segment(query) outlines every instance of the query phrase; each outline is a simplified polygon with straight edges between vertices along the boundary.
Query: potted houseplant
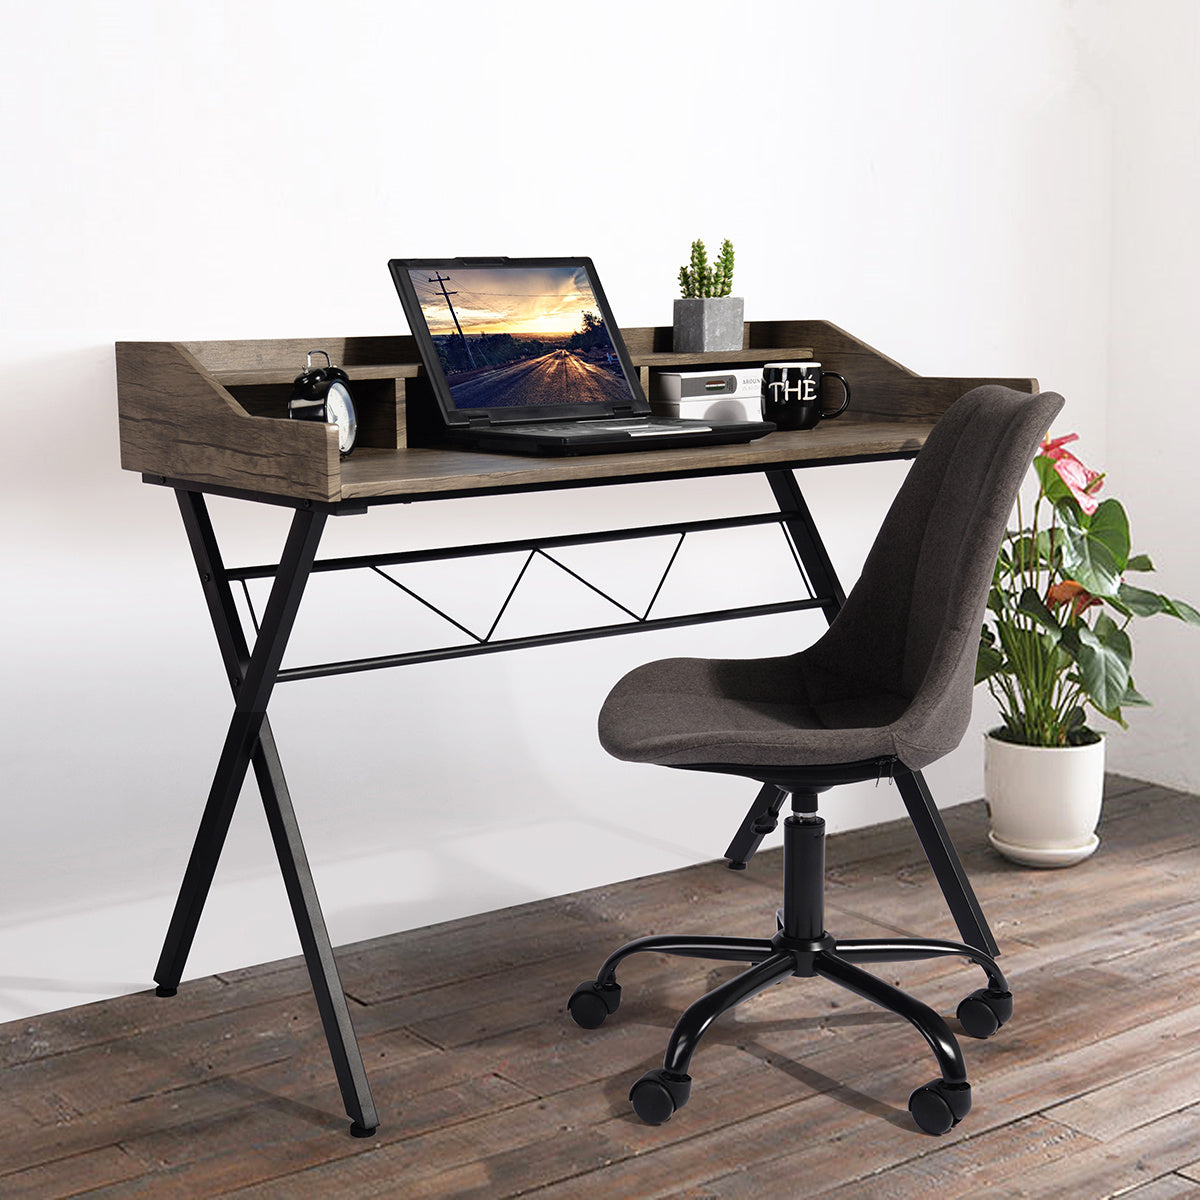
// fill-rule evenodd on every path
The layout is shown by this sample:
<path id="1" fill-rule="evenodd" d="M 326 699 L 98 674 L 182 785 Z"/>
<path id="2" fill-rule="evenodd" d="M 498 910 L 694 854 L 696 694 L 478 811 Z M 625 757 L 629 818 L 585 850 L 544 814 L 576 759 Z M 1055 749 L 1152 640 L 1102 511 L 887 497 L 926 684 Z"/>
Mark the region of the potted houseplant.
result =
<path id="1" fill-rule="evenodd" d="M 976 683 L 985 681 L 1000 707 L 1001 725 L 985 737 L 985 796 L 991 822 L 989 840 L 1003 855 L 1030 866 L 1066 866 L 1088 857 L 1096 848 L 1104 772 L 1104 737 L 1088 725 L 1089 710 L 1125 728 L 1122 709 L 1148 703 L 1135 688 L 1131 674 L 1132 648 L 1128 628 L 1133 619 L 1161 614 L 1200 625 L 1200 613 L 1186 603 L 1127 583 L 1125 573 L 1153 571 L 1147 555 L 1130 553 L 1129 521 L 1122 505 L 1114 498 L 1098 499 L 1105 478 L 1082 464 L 1065 446 L 1078 437 L 1072 434 L 1043 442 L 1033 463 L 1040 484 L 1028 527 L 1017 499 L 1017 529 L 1008 531 L 999 552 L 978 651 Z"/>
<path id="2" fill-rule="evenodd" d="M 692 243 L 689 263 L 679 269 L 681 298 L 674 300 L 674 351 L 679 352 L 697 352 L 742 350 L 744 335 L 744 313 L 743 298 L 730 296 L 734 264 L 734 249 L 729 239 L 723 240 L 715 263 L 709 263 L 704 242 L 698 239 Z"/>

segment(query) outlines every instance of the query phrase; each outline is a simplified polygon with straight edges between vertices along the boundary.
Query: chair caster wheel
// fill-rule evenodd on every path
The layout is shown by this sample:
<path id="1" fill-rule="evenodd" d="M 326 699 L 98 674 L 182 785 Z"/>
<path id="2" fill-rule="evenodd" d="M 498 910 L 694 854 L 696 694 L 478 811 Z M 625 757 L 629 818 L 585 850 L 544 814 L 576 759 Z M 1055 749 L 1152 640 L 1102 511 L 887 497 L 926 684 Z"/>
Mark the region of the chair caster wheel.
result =
<path id="1" fill-rule="evenodd" d="M 587 980 L 578 985 L 568 1002 L 568 1010 L 575 1023 L 586 1029 L 595 1029 L 602 1025 L 607 1017 L 619 1008 L 621 989 L 618 984 L 602 985 L 593 980 Z"/>
<path id="2" fill-rule="evenodd" d="M 635 1082 L 628 1096 L 638 1117 L 647 1124 L 661 1125 L 686 1103 L 690 1095 L 691 1079 L 689 1075 L 672 1072 L 661 1067 L 648 1072 Z"/>
<path id="3" fill-rule="evenodd" d="M 982 1039 L 990 1037 L 1011 1018 L 1013 1007 L 1013 1000 L 1010 992 L 995 991 L 989 988 L 975 990 L 958 1005 L 956 1015 L 964 1031 L 971 1037 Z"/>
<path id="4" fill-rule="evenodd" d="M 916 1123 L 923 1131 L 935 1135 L 944 1134 L 966 1116 L 971 1107 L 971 1092 L 969 1082 L 949 1083 L 942 1079 L 937 1079 L 915 1090 L 910 1097 L 908 1108 Z"/>
<path id="5" fill-rule="evenodd" d="M 350 1132 L 353 1137 L 358 1138 L 366 1138 L 373 1137 L 376 1132 L 377 1126 L 368 1127 L 353 1121 L 350 1127 Z"/>
<path id="6" fill-rule="evenodd" d="M 174 997 L 177 993 L 178 989 L 174 987 L 160 985 L 156 987 L 155 991 L 156 997 Z"/>

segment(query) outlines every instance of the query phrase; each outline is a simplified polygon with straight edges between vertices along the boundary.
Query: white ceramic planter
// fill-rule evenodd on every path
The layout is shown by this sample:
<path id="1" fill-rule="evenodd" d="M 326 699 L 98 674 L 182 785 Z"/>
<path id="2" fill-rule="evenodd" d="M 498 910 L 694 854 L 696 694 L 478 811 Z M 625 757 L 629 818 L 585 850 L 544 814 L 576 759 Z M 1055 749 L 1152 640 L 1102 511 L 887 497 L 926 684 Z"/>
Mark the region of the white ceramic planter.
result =
<path id="1" fill-rule="evenodd" d="M 1095 831 L 1099 821 L 1104 787 L 1105 743 L 1103 737 L 1096 743 L 1079 747 L 1047 748 L 1018 745 L 985 735 L 985 796 L 991 823 L 989 842 L 1004 856 L 1023 865 L 1039 867 L 1071 866 L 1092 855 L 1100 843 Z"/>

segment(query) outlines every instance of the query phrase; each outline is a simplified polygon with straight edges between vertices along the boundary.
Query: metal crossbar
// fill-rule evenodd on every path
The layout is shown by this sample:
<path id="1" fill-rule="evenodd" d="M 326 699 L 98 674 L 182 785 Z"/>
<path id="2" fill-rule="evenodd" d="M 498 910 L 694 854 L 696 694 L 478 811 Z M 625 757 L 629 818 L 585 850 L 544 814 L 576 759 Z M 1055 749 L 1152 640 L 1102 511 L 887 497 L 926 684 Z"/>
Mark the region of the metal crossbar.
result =
<path id="1" fill-rule="evenodd" d="M 771 512 L 744 516 L 602 531 L 589 534 L 578 534 L 401 552 L 381 553 L 359 556 L 323 559 L 316 561 L 312 569 L 313 574 L 375 566 L 399 565 L 461 559 L 531 550 L 586 545 L 661 537 L 679 533 L 698 533 L 785 523 L 792 515 L 788 513 Z M 231 580 L 273 578 L 277 570 L 276 564 L 227 569 L 226 576 Z"/>
<path id="2" fill-rule="evenodd" d="M 329 676 L 626 633 L 825 607 L 831 597 L 816 595 L 783 512 L 643 527 L 587 534 L 489 543 L 458 547 L 326 559 L 313 563 L 312 573 L 368 569 L 465 635 L 470 641 L 451 646 L 282 669 L 278 676 L 280 682 Z M 780 528 L 807 594 L 791 600 L 663 617 L 651 615 L 689 534 L 772 525 Z M 475 631 L 386 569 L 399 566 L 516 553 L 524 554 L 522 565 L 485 634 Z M 611 624 L 511 638 L 496 638 L 497 629 L 536 559 L 545 560 L 611 604 L 623 617 Z M 644 611 L 636 611 L 575 570 L 554 553 L 557 549 L 674 536 L 675 543 Z M 228 579 L 241 582 L 256 630 L 258 622 L 251 603 L 247 580 L 274 577 L 276 566 L 254 566 L 228 570 Z"/>

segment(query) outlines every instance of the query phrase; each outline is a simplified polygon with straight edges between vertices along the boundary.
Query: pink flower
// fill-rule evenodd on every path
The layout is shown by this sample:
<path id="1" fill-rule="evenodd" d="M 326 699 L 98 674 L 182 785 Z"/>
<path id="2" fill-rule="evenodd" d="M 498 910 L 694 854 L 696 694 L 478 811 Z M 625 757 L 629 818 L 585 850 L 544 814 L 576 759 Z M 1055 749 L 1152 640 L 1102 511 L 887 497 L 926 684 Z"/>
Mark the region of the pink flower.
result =
<path id="1" fill-rule="evenodd" d="M 1055 459 L 1059 457 L 1062 452 L 1061 447 L 1066 444 L 1078 440 L 1079 434 L 1071 433 L 1052 440 L 1047 435 L 1040 447 L 1041 453 L 1048 458 Z"/>
<path id="2" fill-rule="evenodd" d="M 1072 433 L 1052 440 L 1048 438 L 1040 446 L 1041 454 L 1052 461 L 1056 472 L 1080 505 L 1084 512 L 1090 515 L 1095 512 L 1099 502 L 1094 498 L 1102 485 L 1103 475 L 1086 467 L 1073 454 L 1062 448 L 1066 444 L 1078 439 L 1078 435 Z"/>

